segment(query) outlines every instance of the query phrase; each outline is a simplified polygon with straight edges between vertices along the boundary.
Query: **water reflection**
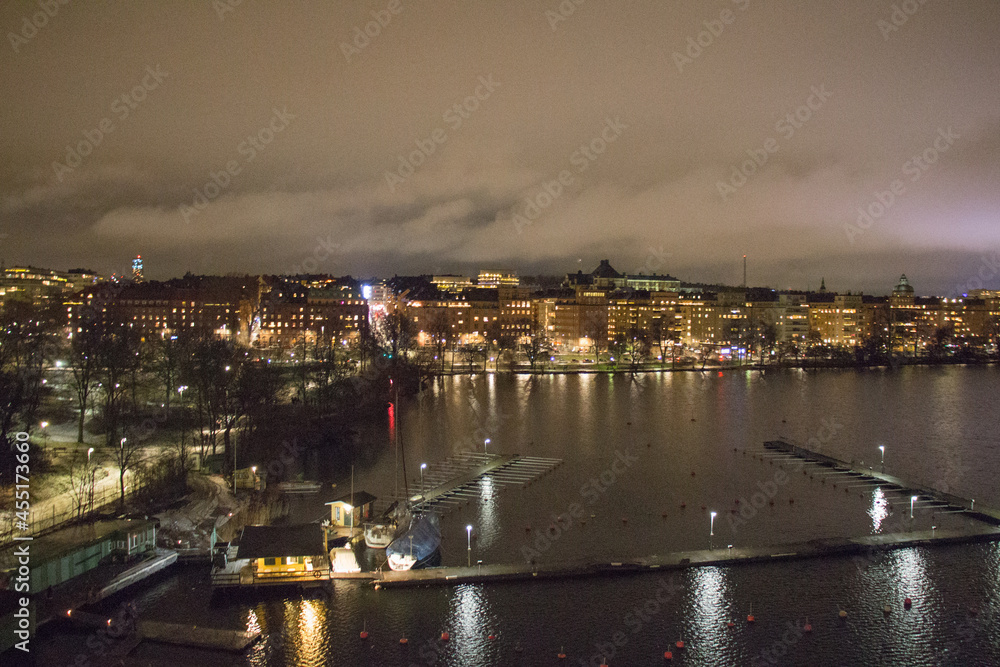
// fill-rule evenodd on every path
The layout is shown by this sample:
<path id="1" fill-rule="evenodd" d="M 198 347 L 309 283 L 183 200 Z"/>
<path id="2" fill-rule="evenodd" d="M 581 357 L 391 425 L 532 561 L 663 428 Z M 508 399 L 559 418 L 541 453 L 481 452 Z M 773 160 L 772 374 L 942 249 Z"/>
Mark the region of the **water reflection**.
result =
<path id="1" fill-rule="evenodd" d="M 698 643 L 706 649 L 717 652 L 726 642 L 726 622 L 732 620 L 730 608 L 729 593 L 726 571 L 717 567 L 700 567 L 690 570 L 690 589 L 692 593 L 690 609 L 685 627 L 687 634 L 698 639 Z"/>
<path id="2" fill-rule="evenodd" d="M 479 486 L 480 492 L 480 501 L 478 509 L 478 524 L 474 526 L 477 542 L 475 546 L 482 549 L 489 548 L 493 543 L 495 538 L 499 536 L 500 530 L 498 512 L 497 496 L 501 488 L 494 484 L 493 478 L 487 475 L 481 479 Z"/>
<path id="3" fill-rule="evenodd" d="M 874 533 L 880 533 L 882 522 L 888 517 L 889 511 L 888 501 L 880 486 L 873 491 L 871 508 L 867 511 L 872 520 Z"/>

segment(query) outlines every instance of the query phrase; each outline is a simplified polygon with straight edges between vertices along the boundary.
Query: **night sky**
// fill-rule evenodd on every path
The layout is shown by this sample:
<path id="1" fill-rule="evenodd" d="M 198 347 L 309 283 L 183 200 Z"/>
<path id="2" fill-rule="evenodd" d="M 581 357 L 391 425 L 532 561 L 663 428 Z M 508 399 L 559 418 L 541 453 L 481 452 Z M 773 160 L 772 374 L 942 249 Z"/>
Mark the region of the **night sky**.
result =
<path id="1" fill-rule="evenodd" d="M 1000 4 L 993 0 L 840 0 L 836 2 L 736 0 L 477 2 L 466 0 L 319 1 L 201 0 L 134 2 L 44 0 L 0 5 L 0 255 L 7 263 L 120 272 L 141 252 L 151 279 L 195 273 L 314 271 L 362 276 L 506 269 L 526 274 L 590 270 L 604 257 L 621 271 L 668 272 L 685 280 L 742 282 L 742 254 L 748 254 L 750 284 L 815 289 L 823 277 L 831 290 L 886 293 L 905 272 L 920 294 L 952 294 L 973 276 L 992 274 L 986 286 L 1000 287 L 1000 225 Z"/>

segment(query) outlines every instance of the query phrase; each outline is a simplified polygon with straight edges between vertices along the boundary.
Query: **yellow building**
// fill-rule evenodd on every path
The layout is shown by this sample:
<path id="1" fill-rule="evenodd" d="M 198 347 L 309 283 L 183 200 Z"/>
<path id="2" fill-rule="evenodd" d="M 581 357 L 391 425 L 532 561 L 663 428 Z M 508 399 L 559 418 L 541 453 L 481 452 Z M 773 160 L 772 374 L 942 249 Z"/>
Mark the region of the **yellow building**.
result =
<path id="1" fill-rule="evenodd" d="M 236 556 L 237 561 L 249 561 L 249 574 L 253 574 L 248 583 L 255 584 L 321 580 L 330 576 L 330 564 L 325 530 L 318 523 L 287 526 L 246 526 L 242 531 Z"/>

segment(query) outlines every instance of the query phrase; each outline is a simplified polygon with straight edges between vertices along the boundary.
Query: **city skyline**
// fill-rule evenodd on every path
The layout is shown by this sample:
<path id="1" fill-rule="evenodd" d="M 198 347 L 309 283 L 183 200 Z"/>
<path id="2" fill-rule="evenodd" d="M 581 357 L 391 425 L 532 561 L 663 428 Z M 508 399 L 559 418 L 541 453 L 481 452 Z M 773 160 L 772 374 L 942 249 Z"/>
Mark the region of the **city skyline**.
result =
<path id="1" fill-rule="evenodd" d="M 0 138 L 0 255 L 9 265 L 86 266 L 106 275 L 130 270 L 125 258 L 143 254 L 149 277 L 259 271 L 281 274 L 314 258 L 319 273 L 362 275 L 462 272 L 493 265 L 526 274 L 572 272 L 612 255 L 623 272 L 668 272 L 701 282 L 741 284 L 743 253 L 749 255 L 749 283 L 783 289 L 816 287 L 821 276 L 841 291 L 882 292 L 903 272 L 927 294 L 951 295 L 978 276 L 995 289 L 1000 270 L 996 264 L 1000 120 L 995 74 L 1000 58 L 991 29 L 1000 10 L 994 3 L 847 2 L 834 7 L 751 2 L 640 4 L 626 12 L 589 3 L 566 2 L 504 8 L 394 0 L 348 6 L 274 6 L 246 1 L 127 7 L 112 4 L 8 3 L 0 11 L 5 38 L 0 89 L 11 102 L 0 111 L 0 123 L 13 130 Z"/>

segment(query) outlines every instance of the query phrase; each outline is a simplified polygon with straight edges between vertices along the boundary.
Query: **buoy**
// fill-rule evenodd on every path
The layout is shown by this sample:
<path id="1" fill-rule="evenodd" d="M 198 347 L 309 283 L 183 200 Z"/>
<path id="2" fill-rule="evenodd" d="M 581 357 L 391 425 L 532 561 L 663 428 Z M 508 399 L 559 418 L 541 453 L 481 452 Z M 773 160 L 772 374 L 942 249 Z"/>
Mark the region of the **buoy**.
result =
<path id="1" fill-rule="evenodd" d="M 702 511 L 704 511 L 708 508 L 706 506 L 702 505 L 701 507 Z"/>
<path id="2" fill-rule="evenodd" d="M 695 471 L 692 471 L 691 474 L 692 477 L 696 476 L 696 475 Z"/>
<path id="3" fill-rule="evenodd" d="M 749 614 L 747 617 L 747 621 L 748 623 L 752 623 L 755 622 L 755 617 L 753 614 Z"/>
<path id="4" fill-rule="evenodd" d="M 673 656 L 671 651 L 665 651 L 664 654 L 664 660 L 668 661 L 672 661 Z"/>
<path id="5" fill-rule="evenodd" d="M 441 633 L 440 639 L 445 642 L 449 641 L 450 637 L 449 633 L 446 631 Z"/>
<path id="6" fill-rule="evenodd" d="M 375 591 L 376 590 L 379 590 L 381 588 L 380 584 L 376 583 L 374 586 Z"/>
<path id="7" fill-rule="evenodd" d="M 678 640 L 675 644 L 676 648 L 679 649 L 683 649 L 685 645 L 684 641 L 682 640 Z"/>
<path id="8" fill-rule="evenodd" d="M 681 509 L 687 508 L 686 507 L 686 502 L 682 502 L 680 505 Z"/>
<path id="9" fill-rule="evenodd" d="M 408 640 L 404 637 L 399 640 L 400 645 L 404 645 L 408 643 Z"/>
<path id="10" fill-rule="evenodd" d="M 848 614 L 847 613 L 845 610 L 840 610 L 839 615 L 840 618 L 842 619 L 846 619 Z"/>
<path id="11" fill-rule="evenodd" d="M 600 666 L 601 667 L 608 667 L 607 663 L 606 662 L 606 658 L 602 658 L 602 662 Z"/>
<path id="12" fill-rule="evenodd" d="M 668 514 L 666 511 L 663 511 L 661 514 L 662 518 L 667 518 Z"/>
<path id="13" fill-rule="evenodd" d="M 626 517 L 622 517 L 622 519 L 621 519 L 623 524 L 627 524 L 628 522 L 628 518 Z"/>
<path id="14" fill-rule="evenodd" d="M 360 632 L 360 639 L 364 640 L 368 638 L 369 635 L 367 631 L 364 630 Z"/>
<path id="15" fill-rule="evenodd" d="M 812 632 L 812 627 L 811 622 L 810 624 L 807 618 L 806 620 L 803 629 L 806 633 Z"/>
<path id="16" fill-rule="evenodd" d="M 489 635 L 488 636 L 488 640 L 491 641 L 495 640 L 496 639 L 495 635 L 491 634 Z"/>
<path id="17" fill-rule="evenodd" d="M 727 627 L 729 628 L 733 628 L 735 625 L 735 623 L 731 621 L 727 622 Z"/>
<path id="18" fill-rule="evenodd" d="M 734 504 L 738 505 L 740 504 L 740 500 L 739 499 L 735 499 L 734 502 Z"/>
<path id="19" fill-rule="evenodd" d="M 563 649 L 561 649 L 557 656 L 560 659 L 564 659 L 566 658 L 566 654 L 563 651 Z"/>
<path id="20" fill-rule="evenodd" d="M 912 606 L 912 602 L 911 598 L 907 597 L 904 600 L 904 607 L 908 609 Z"/>

